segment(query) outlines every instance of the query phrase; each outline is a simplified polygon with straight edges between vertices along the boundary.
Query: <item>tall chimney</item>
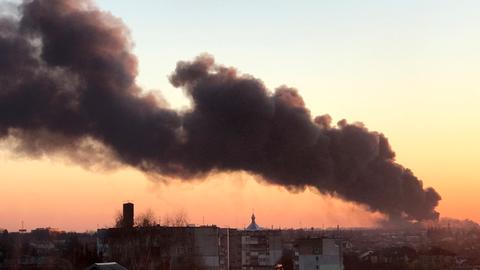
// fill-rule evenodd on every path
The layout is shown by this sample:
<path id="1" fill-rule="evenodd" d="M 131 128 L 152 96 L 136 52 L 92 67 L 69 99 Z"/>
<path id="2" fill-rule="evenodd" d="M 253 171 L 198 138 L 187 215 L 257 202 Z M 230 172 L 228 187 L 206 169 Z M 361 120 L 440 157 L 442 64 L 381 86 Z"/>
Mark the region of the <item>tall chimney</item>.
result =
<path id="1" fill-rule="evenodd" d="M 129 202 L 123 204 L 123 227 L 126 228 L 132 228 L 134 224 L 134 204 Z"/>

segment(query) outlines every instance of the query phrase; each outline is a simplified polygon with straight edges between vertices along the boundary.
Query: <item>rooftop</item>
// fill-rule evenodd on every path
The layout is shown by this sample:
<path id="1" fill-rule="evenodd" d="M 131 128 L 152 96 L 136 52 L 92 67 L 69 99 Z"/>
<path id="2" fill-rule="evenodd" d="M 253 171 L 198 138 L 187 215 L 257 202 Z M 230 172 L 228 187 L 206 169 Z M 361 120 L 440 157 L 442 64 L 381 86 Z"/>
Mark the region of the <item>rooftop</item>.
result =
<path id="1" fill-rule="evenodd" d="M 126 270 L 128 269 L 124 267 L 115 262 L 109 262 L 105 263 L 96 263 L 87 268 L 86 270 Z"/>

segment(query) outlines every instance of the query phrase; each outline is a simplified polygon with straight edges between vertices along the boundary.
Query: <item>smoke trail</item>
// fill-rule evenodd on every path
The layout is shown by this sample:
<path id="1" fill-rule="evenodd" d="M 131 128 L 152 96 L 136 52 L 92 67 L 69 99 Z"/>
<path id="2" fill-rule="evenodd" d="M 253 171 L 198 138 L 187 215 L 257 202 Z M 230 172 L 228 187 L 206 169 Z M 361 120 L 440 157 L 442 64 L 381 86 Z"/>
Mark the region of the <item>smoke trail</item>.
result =
<path id="1" fill-rule="evenodd" d="M 22 2 L 19 17 L 0 16 L 0 137 L 15 138 L 19 144 L 17 149 L 32 155 L 41 155 L 60 150 L 76 157 L 79 152 L 109 150 L 108 157 L 150 173 L 178 176 L 186 179 L 211 172 L 243 170 L 264 177 L 269 183 L 295 190 L 314 187 L 320 191 L 368 206 L 373 211 L 379 211 L 391 217 L 414 220 L 433 219 L 439 217 L 435 209 L 441 197 L 431 188 L 424 189 L 421 181 L 409 170 L 396 163 L 394 154 L 384 134 L 368 131 L 361 123 L 349 124 L 344 120 L 333 126 L 328 115 L 312 117 L 298 93 L 294 88 L 281 87 L 271 92 L 255 77 L 240 74 L 234 69 L 215 64 L 213 57 L 204 54 L 189 62 L 179 62 L 170 79 L 174 86 L 183 88 L 194 104 L 189 112 L 179 112 L 162 107 L 152 94 L 144 94 L 135 83 L 137 72 L 137 59 L 132 53 L 128 31 L 120 20 L 97 9 L 88 1 L 66 0 L 35 0 Z"/>

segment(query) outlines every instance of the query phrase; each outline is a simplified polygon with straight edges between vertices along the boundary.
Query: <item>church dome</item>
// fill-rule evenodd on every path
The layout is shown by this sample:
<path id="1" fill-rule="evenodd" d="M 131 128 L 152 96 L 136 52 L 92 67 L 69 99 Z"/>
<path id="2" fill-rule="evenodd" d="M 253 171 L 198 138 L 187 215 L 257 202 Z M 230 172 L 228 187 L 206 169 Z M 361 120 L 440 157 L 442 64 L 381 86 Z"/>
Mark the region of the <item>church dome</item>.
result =
<path id="1" fill-rule="evenodd" d="M 263 229 L 257 224 L 256 224 L 255 220 L 255 216 L 253 213 L 251 217 L 251 222 L 247 228 L 246 229 L 246 230 L 251 231 L 258 231 Z"/>

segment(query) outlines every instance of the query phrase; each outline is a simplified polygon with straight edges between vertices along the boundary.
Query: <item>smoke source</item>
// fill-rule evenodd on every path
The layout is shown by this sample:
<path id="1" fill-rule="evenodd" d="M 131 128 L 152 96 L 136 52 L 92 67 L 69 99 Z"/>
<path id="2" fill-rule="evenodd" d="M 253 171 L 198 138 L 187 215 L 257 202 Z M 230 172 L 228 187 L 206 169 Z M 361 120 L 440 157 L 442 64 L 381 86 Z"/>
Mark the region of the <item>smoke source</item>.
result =
<path id="1" fill-rule="evenodd" d="M 127 30 L 120 20 L 107 13 L 100 11 L 89 1 L 67 0 L 33 0 L 20 3 L 18 15 L 0 14 L 0 138 L 16 140 L 16 150 L 35 156 L 61 151 L 78 158 L 80 152 L 91 153 L 109 151 L 108 158 L 133 166 L 151 174 L 168 175 L 187 179 L 217 171 L 245 171 L 261 176 L 270 183 L 298 191 L 312 186 L 322 193 L 329 194 L 367 206 L 370 210 L 381 212 L 394 219 L 399 218 L 414 220 L 437 219 L 438 213 L 434 210 L 441 198 L 433 188 L 423 188 L 422 182 L 408 169 L 395 162 L 395 156 L 384 134 L 368 131 L 361 123 L 350 124 L 343 120 L 333 126 L 328 115 L 312 117 L 297 90 L 283 86 L 271 92 L 255 77 L 240 74 L 234 69 L 215 64 L 213 57 L 204 54 L 189 62 L 179 62 L 170 79 L 174 86 L 184 89 L 193 102 L 190 111 L 179 112 L 161 106 L 153 94 L 147 94 L 134 83 L 137 73 L 137 58 L 131 53 L 132 46 Z M 79 158 L 83 162 L 88 162 L 88 158 Z"/>

